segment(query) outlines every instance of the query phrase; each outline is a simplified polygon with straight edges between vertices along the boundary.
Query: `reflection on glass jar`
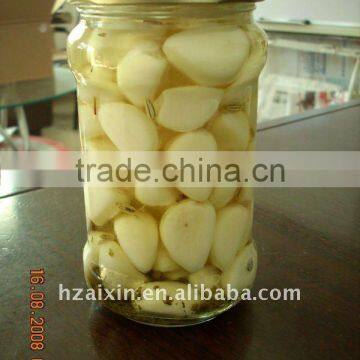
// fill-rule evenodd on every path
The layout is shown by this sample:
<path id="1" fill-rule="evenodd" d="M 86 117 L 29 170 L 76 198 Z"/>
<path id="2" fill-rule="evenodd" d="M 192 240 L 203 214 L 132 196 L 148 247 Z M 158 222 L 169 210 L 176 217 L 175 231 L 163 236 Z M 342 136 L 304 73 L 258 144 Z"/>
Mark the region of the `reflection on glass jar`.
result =
<path id="1" fill-rule="evenodd" d="M 81 14 L 81 21 L 68 38 L 69 62 L 78 82 L 79 117 L 83 150 L 97 151 L 237 151 L 254 150 L 256 127 L 257 89 L 258 78 L 266 60 L 267 45 L 265 35 L 252 19 L 253 3 L 195 4 L 191 3 L 134 5 L 113 5 L 95 6 L 86 1 L 75 1 Z M 234 305 L 238 301 L 215 297 L 219 289 L 226 295 L 230 287 L 240 290 L 253 286 L 257 268 L 257 253 L 252 236 L 253 195 L 251 188 L 211 187 L 144 188 L 136 185 L 131 188 L 85 188 L 86 210 L 89 226 L 88 240 L 84 249 L 84 267 L 88 286 L 96 288 L 99 284 L 108 289 L 134 290 L 136 297 L 128 300 L 105 301 L 105 306 L 129 318 L 148 324 L 178 326 L 198 323 L 210 319 Z M 166 298 L 149 300 L 144 294 L 156 289 L 165 290 Z M 198 293 L 202 289 L 211 289 L 211 298 L 204 300 Z M 177 298 L 176 294 L 185 294 L 186 298 Z"/>

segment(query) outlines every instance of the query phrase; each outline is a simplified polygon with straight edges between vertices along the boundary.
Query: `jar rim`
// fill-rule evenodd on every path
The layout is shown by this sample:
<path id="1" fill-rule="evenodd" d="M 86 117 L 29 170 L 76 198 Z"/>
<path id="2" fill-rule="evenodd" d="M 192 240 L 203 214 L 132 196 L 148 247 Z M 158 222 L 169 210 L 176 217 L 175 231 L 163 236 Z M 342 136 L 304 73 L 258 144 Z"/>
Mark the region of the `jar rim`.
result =
<path id="1" fill-rule="evenodd" d="M 213 6 L 218 6 L 216 16 L 225 15 L 232 15 L 242 13 L 251 13 L 255 8 L 255 2 L 230 1 L 226 1 L 214 3 L 206 2 L 190 2 L 190 0 L 183 0 L 189 2 L 175 2 L 170 3 L 164 2 L 159 2 L 159 0 L 150 0 L 145 3 L 135 3 L 134 1 L 144 1 L 142 0 L 124 0 L 127 1 L 133 1 L 132 3 L 125 3 L 110 5 L 111 4 L 103 5 L 96 4 L 87 0 L 69 0 L 75 5 L 77 10 L 82 17 L 96 20 L 104 17 L 113 18 L 128 16 L 143 16 L 153 18 L 159 18 L 177 15 L 189 16 L 193 10 L 206 11 L 213 11 Z M 95 0 L 99 2 L 104 0 Z"/>

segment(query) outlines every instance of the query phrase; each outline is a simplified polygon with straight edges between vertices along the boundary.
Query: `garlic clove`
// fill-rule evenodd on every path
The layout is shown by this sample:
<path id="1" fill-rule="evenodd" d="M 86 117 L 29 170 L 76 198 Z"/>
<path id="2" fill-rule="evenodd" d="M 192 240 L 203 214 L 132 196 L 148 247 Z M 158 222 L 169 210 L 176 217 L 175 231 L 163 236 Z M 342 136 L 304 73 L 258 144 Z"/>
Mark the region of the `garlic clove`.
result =
<path id="1" fill-rule="evenodd" d="M 147 118 L 145 114 L 134 106 L 123 103 L 109 103 L 102 106 L 99 111 L 99 120 L 105 132 L 120 151 L 154 151 L 158 149 L 159 145 L 159 138 L 156 126 L 151 120 Z"/>
<path id="2" fill-rule="evenodd" d="M 234 197 L 237 190 L 237 188 L 235 187 L 218 187 L 213 190 L 213 191 L 209 199 L 209 200 L 213 205 L 216 209 L 220 209 L 227 205 Z"/>
<path id="3" fill-rule="evenodd" d="M 147 312 L 155 314 L 171 316 L 177 316 L 181 317 L 191 315 L 193 312 L 192 307 L 198 303 L 194 300 L 188 300 L 191 296 L 191 292 L 189 295 L 189 287 L 183 283 L 172 281 L 164 281 L 160 282 L 150 282 L 141 287 L 142 294 L 146 293 L 146 299 L 142 296 L 134 301 L 133 304 L 135 308 L 142 312 Z M 181 301 L 178 294 L 183 294 L 185 299 Z M 157 295 L 159 299 L 156 299 Z"/>
<path id="4" fill-rule="evenodd" d="M 119 88 L 126 98 L 130 100 L 135 105 L 139 107 L 144 107 L 147 99 L 152 100 L 156 94 L 158 88 L 160 84 L 167 67 L 167 60 L 161 55 L 159 47 L 156 43 L 148 42 L 139 45 L 128 52 L 120 62 L 117 67 L 117 83 Z"/>
<path id="5" fill-rule="evenodd" d="M 213 266 L 211 265 L 207 265 L 195 273 L 190 274 L 188 278 L 189 282 L 193 285 L 197 285 L 197 286 L 199 290 L 202 284 L 205 288 L 207 288 L 211 289 L 216 287 L 219 283 L 221 278 L 221 274 L 219 270 Z"/>
<path id="6" fill-rule="evenodd" d="M 258 255 L 253 243 L 251 243 L 241 250 L 236 257 L 233 263 L 226 269 L 222 275 L 221 280 L 221 284 L 224 289 L 226 289 L 229 283 L 230 288 L 234 288 L 240 291 L 251 287 L 255 279 L 257 270 Z"/>
<path id="7" fill-rule="evenodd" d="M 119 214 L 121 210 L 125 208 L 130 204 L 130 200 L 126 192 L 120 189 L 107 187 L 91 187 L 87 186 L 85 189 L 85 203 L 86 207 L 87 215 L 96 226 L 103 226 Z"/>
<path id="8" fill-rule="evenodd" d="M 209 203 L 200 203 L 190 200 L 185 200 L 167 209 L 163 216 L 160 225 L 160 232 L 163 243 L 169 254 L 174 261 L 186 270 L 190 272 L 194 272 L 200 269 L 204 266 L 209 255 L 213 240 L 216 218 L 215 208 Z"/>
<path id="9" fill-rule="evenodd" d="M 200 85 L 209 86 L 216 86 L 230 84 L 235 78 L 249 54 L 250 46 L 250 42 L 244 31 L 235 26 L 221 25 L 217 25 L 181 31 L 169 37 L 165 42 L 163 46 L 163 50 L 169 61 L 177 68 Z"/>
<path id="10" fill-rule="evenodd" d="M 246 113 L 240 111 L 235 113 L 227 113 L 223 114 L 216 118 L 211 127 L 211 131 L 215 138 L 220 150 L 227 151 L 243 151 L 247 149 L 250 139 L 250 129 L 249 118 Z"/>
<path id="11" fill-rule="evenodd" d="M 181 270 L 181 268 L 176 262 L 172 260 L 168 252 L 165 247 L 161 244 L 160 245 L 158 251 L 157 257 L 155 263 L 153 267 L 153 270 L 158 271 L 163 273 L 176 271 Z"/>
<path id="12" fill-rule="evenodd" d="M 218 211 L 217 216 L 213 243 L 210 256 L 211 263 L 218 268 L 222 270 L 226 269 L 231 264 L 240 248 L 246 245 L 248 241 L 247 235 L 250 222 L 250 212 L 248 208 L 235 204 L 237 205 L 230 205 Z"/>
<path id="13" fill-rule="evenodd" d="M 159 240 L 159 236 L 158 225 L 155 219 L 150 215 L 146 213 L 137 212 L 130 214 L 123 214 L 114 220 L 114 228 L 116 236 L 122 248 L 131 261 L 140 272 L 145 273 L 151 270 L 156 260 Z"/>
<path id="14" fill-rule="evenodd" d="M 120 286 L 124 288 L 136 288 L 146 282 L 147 278 L 136 269 L 123 250 L 117 242 L 110 242 L 102 245 L 99 252 L 99 263 L 101 271 L 101 277 L 105 286 L 111 289 Z"/>
<path id="15" fill-rule="evenodd" d="M 156 121 L 165 128 L 175 131 L 184 132 L 195 130 L 205 125 L 206 123 L 217 111 L 223 94 L 223 90 L 208 87 L 192 86 L 188 86 L 186 87 L 181 87 L 164 90 L 157 102 L 157 106 L 159 109 Z"/>

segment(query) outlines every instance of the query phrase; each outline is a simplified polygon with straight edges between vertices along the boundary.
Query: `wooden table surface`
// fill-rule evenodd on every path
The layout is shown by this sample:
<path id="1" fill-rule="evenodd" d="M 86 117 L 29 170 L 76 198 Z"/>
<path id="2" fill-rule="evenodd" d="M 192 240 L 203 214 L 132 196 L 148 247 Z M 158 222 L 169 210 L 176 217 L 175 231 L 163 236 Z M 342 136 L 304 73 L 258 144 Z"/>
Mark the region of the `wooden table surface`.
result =
<path id="1" fill-rule="evenodd" d="M 112 314 L 91 302 L 59 302 L 58 297 L 59 282 L 69 289 L 85 287 L 82 270 L 82 249 L 86 235 L 82 190 L 78 189 L 44 189 L 16 195 L 0 200 L 0 264 L 1 268 L 0 359 L 31 359 L 37 356 L 29 351 L 29 269 L 46 268 L 46 309 L 40 313 L 46 318 L 46 350 L 42 353 L 43 359 L 59 360 L 84 359 L 256 359 L 356 359 L 360 357 L 359 340 L 359 242 L 360 198 L 359 189 L 264 189 L 257 191 L 257 198 L 254 231 L 260 250 L 260 265 L 255 288 L 301 288 L 301 301 L 267 301 L 245 302 L 211 322 L 196 327 L 172 329 L 146 327 Z M 306 149 L 359 150 L 359 105 L 292 124 L 259 131 L 259 149 Z"/>

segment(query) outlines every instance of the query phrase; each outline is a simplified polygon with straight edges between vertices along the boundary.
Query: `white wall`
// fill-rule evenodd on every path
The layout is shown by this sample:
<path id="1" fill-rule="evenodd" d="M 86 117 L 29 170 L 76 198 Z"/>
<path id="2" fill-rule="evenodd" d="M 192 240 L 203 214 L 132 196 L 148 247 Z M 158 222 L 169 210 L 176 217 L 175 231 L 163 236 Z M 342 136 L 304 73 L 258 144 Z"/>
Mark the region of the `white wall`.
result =
<path id="1" fill-rule="evenodd" d="M 316 22 L 329 22 L 339 24 L 343 23 L 358 24 L 360 25 L 360 0 L 266 0 L 263 2 L 257 4 L 256 16 L 274 20 L 289 20 L 293 19 L 300 20 L 307 19 Z"/>

